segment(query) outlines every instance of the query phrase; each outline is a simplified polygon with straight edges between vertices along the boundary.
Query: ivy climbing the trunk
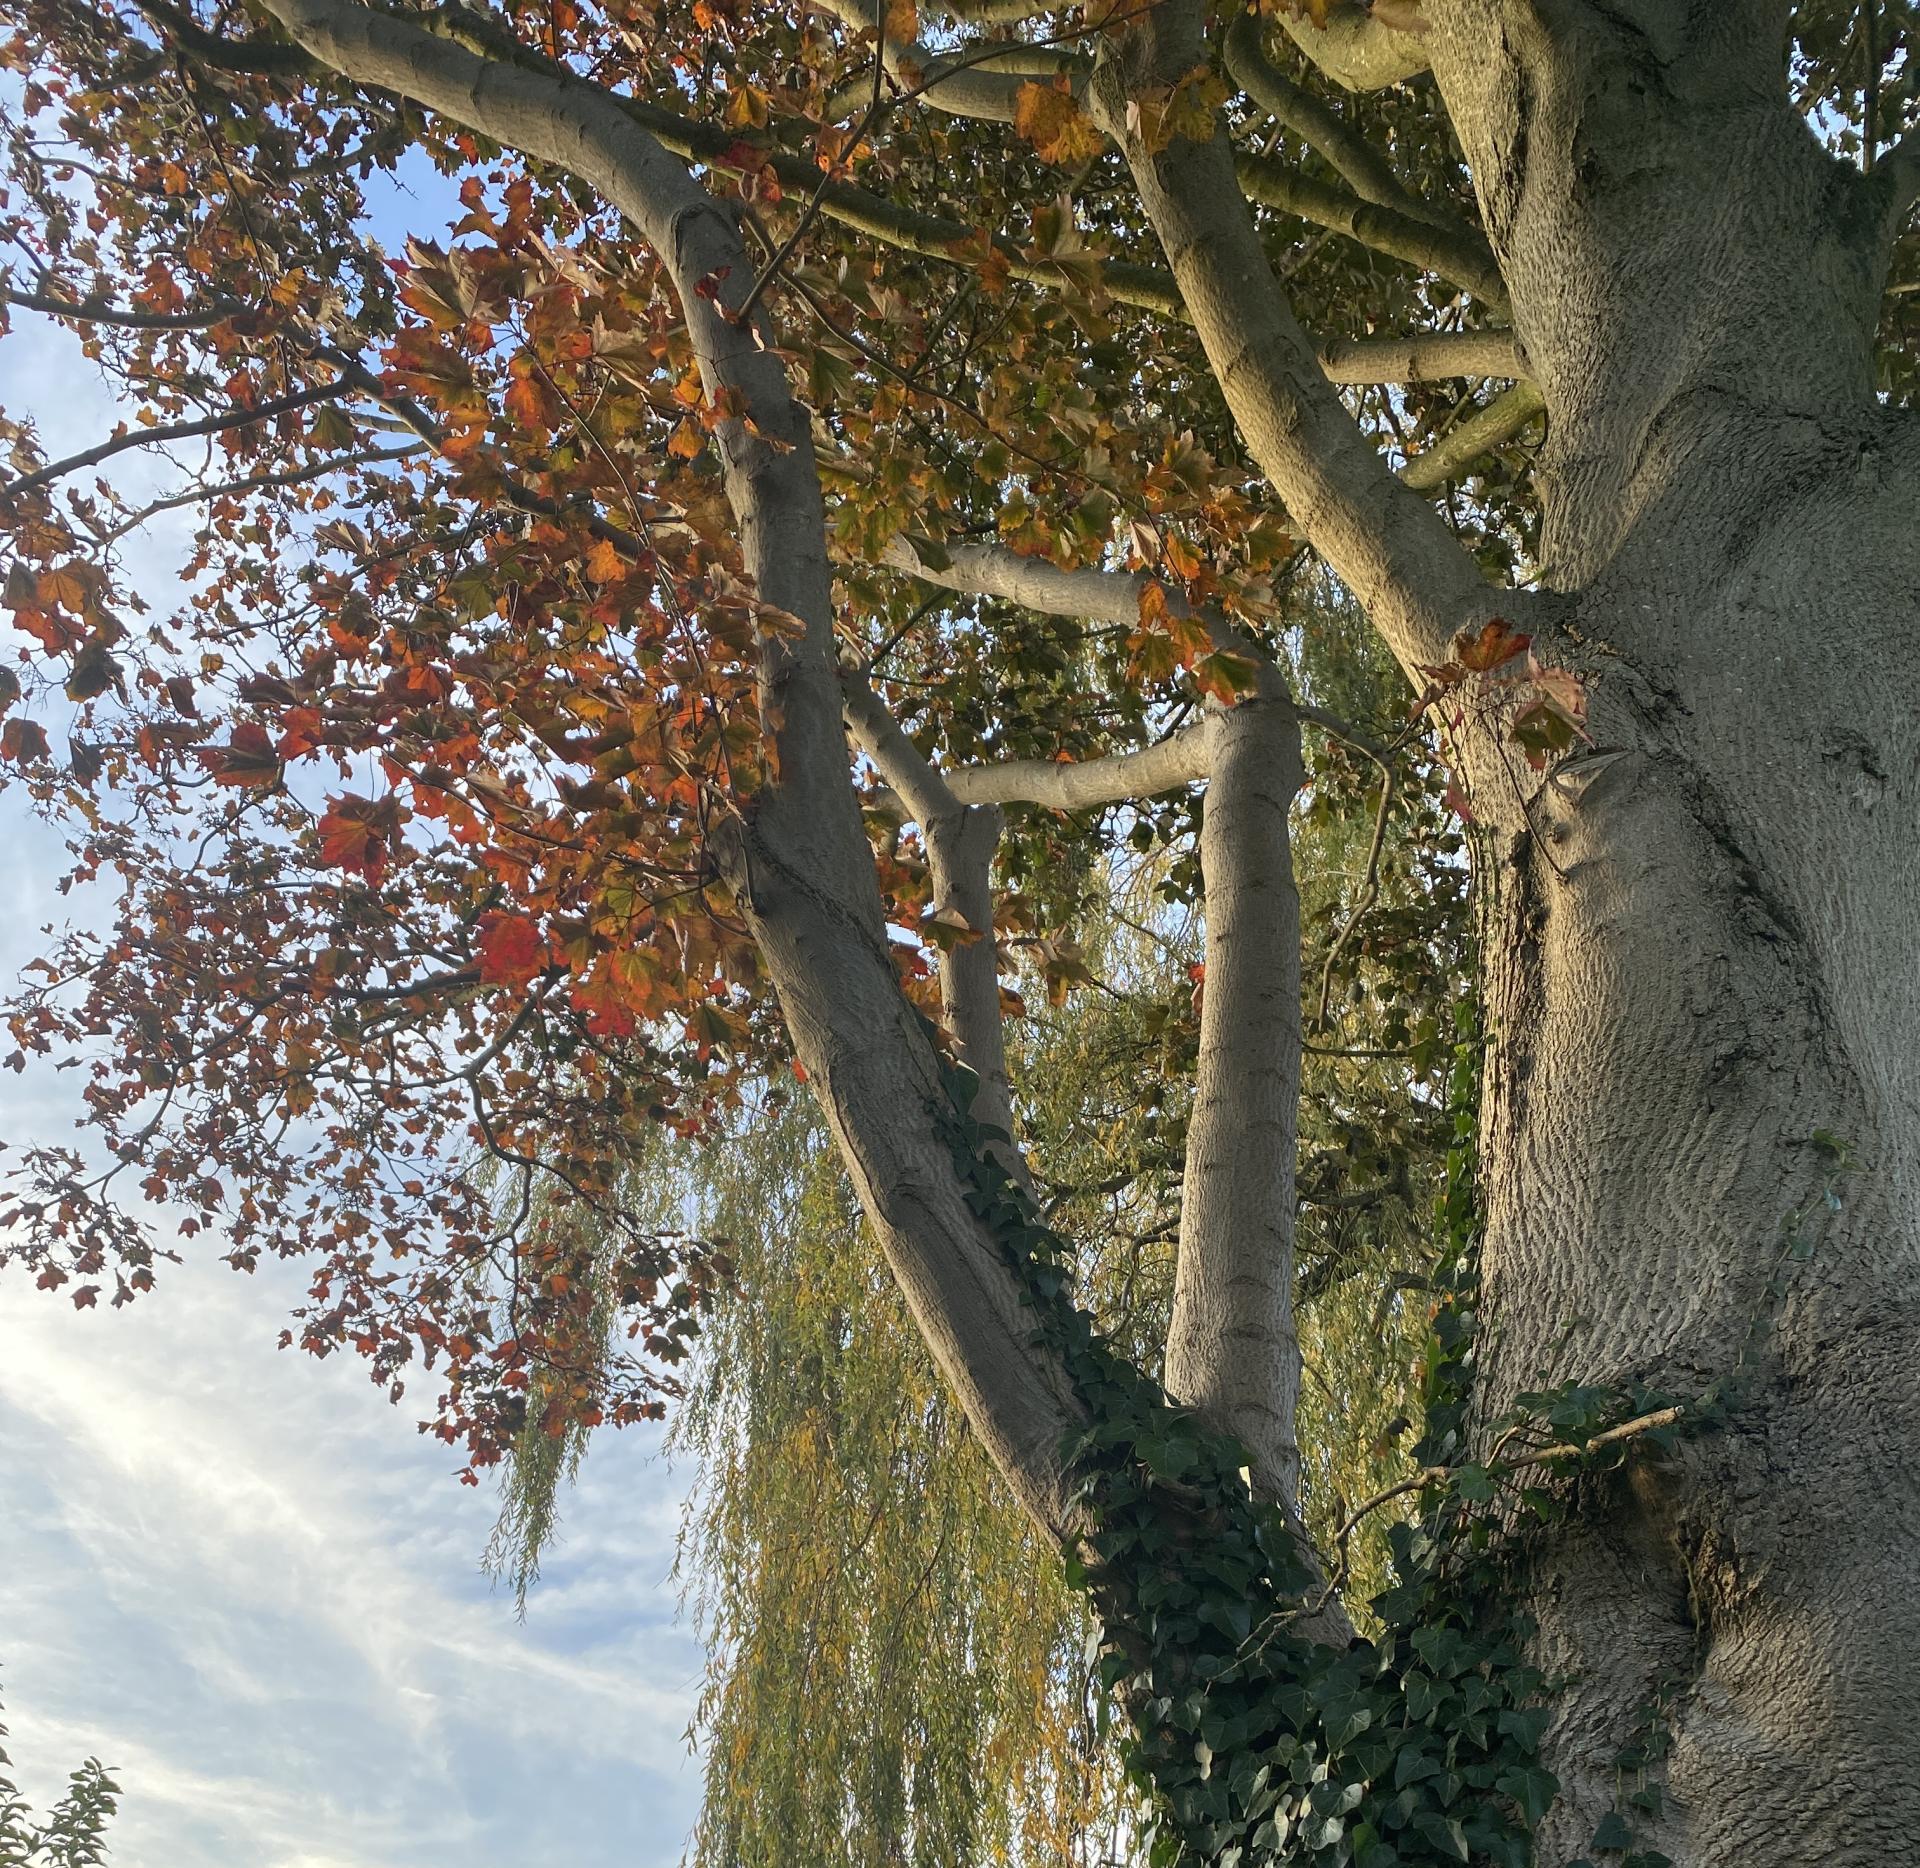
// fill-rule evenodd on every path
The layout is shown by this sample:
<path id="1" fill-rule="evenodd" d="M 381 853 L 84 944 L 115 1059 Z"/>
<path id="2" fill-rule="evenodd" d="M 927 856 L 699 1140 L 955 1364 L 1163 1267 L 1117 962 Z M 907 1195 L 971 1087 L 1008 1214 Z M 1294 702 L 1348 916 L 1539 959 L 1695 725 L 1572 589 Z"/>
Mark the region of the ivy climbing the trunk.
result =
<path id="1" fill-rule="evenodd" d="M 1718 1396 L 1688 1407 L 1652 1393 L 1569 1385 L 1525 1398 L 1499 1428 L 1499 1446 L 1536 1429 L 1554 1443 L 1484 1465 L 1466 1462 L 1478 1285 L 1477 1130 L 1481 1037 L 1471 1004 L 1459 1006 L 1449 1108 L 1454 1134 L 1437 1218 L 1444 1238 L 1423 1380 L 1425 1430 L 1417 1447 L 1419 1512 L 1389 1532 L 1396 1582 L 1371 1603 L 1379 1632 L 1335 1645 L 1322 1618 L 1341 1576 L 1327 1578 L 1284 1508 L 1251 1492 L 1244 1449 L 1179 1406 L 1112 1348 L 1073 1299 L 1069 1251 L 990 1152 L 1002 1133 L 972 1118 L 973 1075 L 948 1068 L 953 1160 L 1019 1285 L 1038 1340 L 1060 1358 L 1092 1423 L 1070 1446 L 1079 1521 L 1066 1553 L 1070 1581 L 1089 1594 L 1103 1629 L 1097 1676 L 1131 1724 L 1127 1769 L 1153 1811 L 1146 1859 L 1156 1868 L 1243 1868 L 1282 1863 L 1335 1868 L 1481 1862 L 1527 1868 L 1531 1834 L 1559 1787 L 1538 1759 L 1554 1686 L 1526 1656 L 1530 1625 L 1512 1610 L 1512 1566 L 1528 1525 L 1563 1509 L 1553 1476 L 1621 1459 L 1637 1439 L 1661 1445 L 1716 1414 Z"/>

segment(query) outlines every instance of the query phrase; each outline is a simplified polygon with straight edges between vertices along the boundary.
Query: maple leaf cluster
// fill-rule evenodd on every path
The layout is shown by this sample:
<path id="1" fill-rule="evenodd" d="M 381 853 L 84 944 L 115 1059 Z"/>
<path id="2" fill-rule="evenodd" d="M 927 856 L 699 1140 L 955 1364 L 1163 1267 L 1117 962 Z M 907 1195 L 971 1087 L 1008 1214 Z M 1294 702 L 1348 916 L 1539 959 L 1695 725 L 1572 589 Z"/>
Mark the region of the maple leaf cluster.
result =
<path id="1" fill-rule="evenodd" d="M 307 1265 L 311 1292 L 289 1338 L 317 1354 L 352 1348 L 392 1387 L 418 1366 L 442 1373 L 433 1424 L 483 1465 L 523 1426 L 530 1391 L 574 1421 L 633 1419 L 658 1407 L 726 1256 L 630 1201 L 630 1167 L 660 1124 L 697 1136 L 789 1070 L 776 1012 L 714 857 L 771 770 L 762 652 L 794 620 L 762 604 L 741 573 L 718 444 L 744 408 L 705 395 L 679 306 L 657 260 L 589 190 L 390 97 L 357 93 L 231 9 L 24 0 L 2 56 L 22 84 L 0 171 L 5 316 L 59 318 L 121 402 L 97 446 L 55 458 L 28 409 L 0 414 L 1 625 L 0 773 L 70 829 L 72 885 L 111 897 L 103 927 L 58 938 L 8 1012 L 12 1067 L 83 1060 L 86 1138 L 14 1158 L 2 1252 L 81 1305 L 145 1292 L 182 1241 L 212 1235 L 238 1267 L 275 1254 Z M 838 558 L 843 643 L 923 749 L 949 759 L 1082 758 L 1138 745 L 1247 686 L 1251 667 L 1197 620 L 1207 609 L 1271 648 L 1301 551 L 1246 462 L 1195 338 L 1127 298 L 1125 257 L 1144 248 L 1122 190 L 1064 183 L 1060 164 L 1109 165 L 1069 85 L 1027 86 L 1016 132 L 941 116 L 894 88 L 850 119 L 849 86 L 871 97 L 874 38 L 820 13 L 717 0 L 518 0 L 442 25 L 616 88 L 738 213 L 760 264 L 803 234 L 764 282 L 767 325 L 808 408 Z M 1191 820 L 1178 799 L 1093 819 L 1023 813 L 1002 845 L 996 927 L 1006 955 L 1056 1000 L 1089 978 L 1075 936 L 1121 837 L 1176 844 Z M 926 591 L 882 563 L 899 537 L 991 541 L 1058 566 L 1144 574 L 1137 617 L 1099 626 Z M 930 1007 L 941 927 L 915 834 L 875 818 L 876 864 L 904 985 Z M 1202 71 L 1150 102 L 1154 139 L 1204 133 L 1220 91 Z M 587 1302 L 571 1210 L 617 1244 L 615 1326 Z M 821 188 L 852 188 L 855 221 L 907 231 L 876 246 L 810 206 Z M 155 589 L 134 546 L 184 538 L 173 595 Z M 1307 267 L 1298 290 L 1331 299 L 1344 276 Z M 920 26 L 903 2 L 884 21 L 896 40 Z"/>
<path id="2" fill-rule="evenodd" d="M 116 302 L 131 320 L 86 341 L 138 405 L 121 435 L 204 427 L 212 453 L 182 604 L 164 615 L 128 573 L 120 541 L 153 516 L 103 476 L 89 486 L 46 458 L 28 424 L 7 426 L 5 611 L 27 651 L 6 673 L 3 755 L 15 782 L 74 827 L 71 884 L 100 882 L 115 898 L 109 930 L 66 935 L 10 1010 L 11 1065 L 86 1055 L 87 1149 L 34 1147 L 15 1164 L 5 1252 L 81 1306 L 141 1294 L 182 1241 L 212 1230 L 241 1269 L 269 1253 L 306 1260 L 312 1285 L 291 1337 L 316 1354 L 350 1346 L 390 1385 L 414 1362 L 443 1373 L 435 1424 L 485 1464 L 513 1433 L 533 1370 L 580 1365 L 574 1419 L 651 1415 L 716 1276 L 711 1252 L 623 1205 L 622 1167 L 653 1123 L 694 1129 L 730 1104 L 755 1053 L 756 958 L 711 871 L 710 835 L 756 788 L 765 755 L 754 670 L 770 617 L 741 581 L 684 330 L 654 267 L 551 184 L 473 162 L 468 139 L 426 140 L 461 179 L 454 249 L 415 242 L 394 258 L 365 235 L 362 181 L 419 133 L 260 79 L 181 79 L 173 120 L 118 82 L 153 49 L 137 27 L 103 25 L 49 77 L 23 35 L 8 58 L 34 74 L 26 108 L 100 160 L 88 186 L 20 143 L 0 210 L 41 256 L 40 296 L 78 304 L 98 276 L 139 282 Z M 615 1234 L 631 1357 L 582 1356 L 578 1298 L 537 1215 L 558 1198 L 591 1205 Z"/>

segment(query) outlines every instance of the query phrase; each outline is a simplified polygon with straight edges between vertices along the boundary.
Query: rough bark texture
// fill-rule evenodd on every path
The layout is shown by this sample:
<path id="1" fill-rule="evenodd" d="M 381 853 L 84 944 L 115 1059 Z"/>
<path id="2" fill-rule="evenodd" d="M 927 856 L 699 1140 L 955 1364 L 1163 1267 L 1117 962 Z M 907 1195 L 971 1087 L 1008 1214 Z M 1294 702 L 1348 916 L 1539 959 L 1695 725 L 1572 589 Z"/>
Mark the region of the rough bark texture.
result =
<path id="1" fill-rule="evenodd" d="M 1919 1034 L 1910 984 L 1920 911 L 1912 831 L 1920 790 L 1913 751 L 1914 482 L 1861 495 L 1844 460 L 1831 488 L 1779 503 L 1758 535 L 1745 522 L 1774 502 L 1764 483 L 1728 508 L 1719 538 L 1699 535 L 1696 583 L 1569 605 L 1569 631 L 1620 647 L 1595 659 L 1597 737 L 1626 756 L 1539 788 L 1524 820 L 1498 797 L 1507 775 L 1482 756 L 1477 785 L 1501 823 L 1489 884 L 1488 1005 L 1497 1040 L 1488 1092 L 1485 1407 L 1546 1381 L 1642 1381 L 1685 1394 L 1738 1367 L 1796 1215 L 1820 1216 L 1819 1129 L 1846 1139 L 1865 1162 L 1798 1279 L 1733 1425 L 1591 1508 L 1540 1554 L 1531 1596 L 1553 1664 L 1577 1669 L 1552 1762 L 1568 1787 L 1544 1837 L 1543 1862 L 1579 1856 L 1615 1791 L 1605 1764 L 1662 1672 L 1683 1677 L 1665 1851 L 1687 1868 L 1732 1861 L 1868 1863 L 1902 1858 L 1920 1815 L 1911 1679 L 1920 1633 L 1913 1583 L 1920 1390 L 1912 1360 L 1920 1261 L 1914 1206 Z"/>
<path id="2" fill-rule="evenodd" d="M 1912 1357 L 1920 1282 L 1920 1025 L 1912 981 L 1920 918 L 1914 709 L 1920 562 L 1915 424 L 1874 407 L 1867 363 L 1884 236 L 1873 191 L 1821 151 L 1786 105 L 1781 7 L 1431 6 L 1435 68 L 1474 169 L 1529 366 L 1545 395 L 1549 653 L 1588 672 L 1598 748 L 1543 785 L 1480 742 L 1465 748 L 1494 853 L 1483 874 L 1493 1058 L 1488 1087 L 1485 1410 L 1543 1382 L 1643 1380 L 1685 1394 L 1749 1362 L 1748 1393 L 1731 1426 L 1595 1495 L 1533 1555 L 1527 1593 L 1549 1665 L 1573 1671 L 1549 1754 L 1565 1788 L 1539 1840 L 1547 1868 L 1581 1857 L 1616 1792 L 1608 1762 L 1660 1675 L 1679 1677 L 1667 1813 L 1654 1840 L 1682 1868 L 1882 1863 L 1911 1858 L 1920 1823 L 1918 1539 L 1920 1384 Z M 1758 1352 L 1749 1348 L 1789 1231 L 1821 1211 L 1820 1129 L 1845 1139 L 1863 1161 Z"/>
<path id="3" fill-rule="evenodd" d="M 1684 567 L 1701 524 L 1722 515 L 1753 455 L 1773 456 L 1782 475 L 1822 471 L 1828 429 L 1860 428 L 1872 406 L 1870 354 L 1883 260 L 1876 192 L 1820 146 L 1786 100 L 1785 4 L 1751 0 L 1700 10 L 1649 4 L 1612 9 L 1570 3 L 1535 10 L 1502 0 L 1461 0 L 1433 8 L 1435 72 L 1470 163 L 1529 369 L 1547 400 L 1550 439 L 1539 469 L 1547 510 L 1549 576 L 1564 585 L 1591 583 L 1632 535 L 1635 577 L 1658 576 L 1665 556 Z"/>

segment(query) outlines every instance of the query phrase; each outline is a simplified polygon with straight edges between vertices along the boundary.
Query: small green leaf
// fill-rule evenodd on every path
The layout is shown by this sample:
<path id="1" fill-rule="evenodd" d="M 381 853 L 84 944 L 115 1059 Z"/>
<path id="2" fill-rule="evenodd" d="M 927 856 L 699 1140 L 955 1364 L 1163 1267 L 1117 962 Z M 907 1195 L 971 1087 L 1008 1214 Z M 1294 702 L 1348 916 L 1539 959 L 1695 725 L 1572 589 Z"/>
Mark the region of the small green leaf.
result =
<path id="1" fill-rule="evenodd" d="M 1493 1478 L 1483 1466 L 1467 1465 L 1457 1469 L 1452 1478 L 1453 1487 L 1458 1496 L 1471 1503 L 1486 1504 L 1493 1500 L 1495 1488 Z"/>
<path id="2" fill-rule="evenodd" d="M 1495 1786 L 1518 1803 L 1530 1827 L 1537 1826 L 1546 1814 L 1559 1787 L 1557 1778 L 1540 1767 L 1516 1767 L 1499 1773 Z"/>
<path id="3" fill-rule="evenodd" d="M 1634 1838 L 1630 1827 L 1618 1811 L 1608 1811 L 1596 1828 L 1592 1846 L 1597 1850 L 1605 1852 L 1623 1852 L 1632 1847 Z"/>

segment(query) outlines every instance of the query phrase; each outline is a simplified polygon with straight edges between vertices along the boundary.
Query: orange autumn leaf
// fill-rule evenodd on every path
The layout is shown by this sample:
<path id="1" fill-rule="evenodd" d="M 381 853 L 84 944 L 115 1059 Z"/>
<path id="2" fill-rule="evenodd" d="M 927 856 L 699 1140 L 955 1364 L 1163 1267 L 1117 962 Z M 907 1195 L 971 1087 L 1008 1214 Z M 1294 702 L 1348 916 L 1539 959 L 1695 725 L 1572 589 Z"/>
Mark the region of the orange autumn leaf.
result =
<path id="1" fill-rule="evenodd" d="M 482 919 L 479 946 L 479 975 L 483 984 L 525 985 L 543 969 L 546 959 L 545 942 L 538 924 L 526 916 L 498 912 Z"/>
<path id="2" fill-rule="evenodd" d="M 552 428 L 559 420 L 561 411 L 558 402 L 539 379 L 529 371 L 517 376 L 506 392 L 504 399 L 507 411 L 521 427 L 537 432 Z"/>
<path id="3" fill-rule="evenodd" d="M 625 575 L 627 567 L 617 548 L 605 537 L 596 537 L 584 556 L 584 568 L 589 578 L 600 584 L 616 582 Z"/>
<path id="4" fill-rule="evenodd" d="M 1015 129 L 1046 162 L 1064 166 L 1099 155 L 1106 145 L 1104 136 L 1074 98 L 1069 82 L 1063 78 L 1048 84 L 1029 82 L 1021 85 L 1015 98 Z"/>
<path id="5" fill-rule="evenodd" d="M 322 861 L 376 883 L 387 869 L 391 856 L 391 847 L 403 820 L 399 799 L 392 794 L 376 801 L 352 793 L 331 799 L 318 824 Z"/>
<path id="6" fill-rule="evenodd" d="M 1492 617 L 1476 631 L 1462 630 L 1453 643 L 1455 656 L 1467 672 L 1484 673 L 1502 665 L 1528 648 L 1531 642 L 1529 634 L 1513 631 L 1502 617 Z"/>
<path id="7" fill-rule="evenodd" d="M 200 755 L 216 784 L 246 789 L 266 789 L 278 784 L 283 768 L 274 744 L 264 728 L 253 722 L 245 722 L 235 727 L 226 747 L 208 749 Z"/>
<path id="8" fill-rule="evenodd" d="M 0 732 L 0 756 L 9 761 L 22 764 L 47 758 L 49 754 L 49 745 L 44 731 L 36 722 L 13 717 Z"/>

